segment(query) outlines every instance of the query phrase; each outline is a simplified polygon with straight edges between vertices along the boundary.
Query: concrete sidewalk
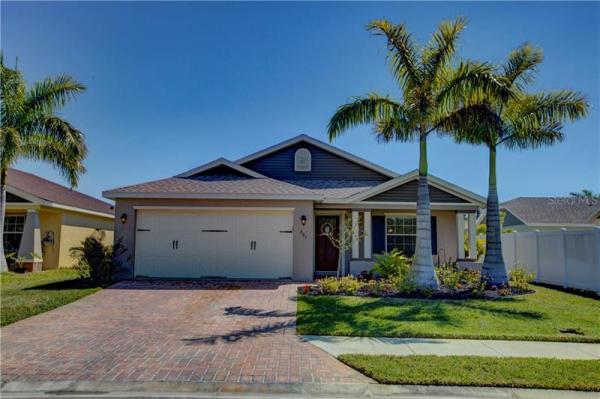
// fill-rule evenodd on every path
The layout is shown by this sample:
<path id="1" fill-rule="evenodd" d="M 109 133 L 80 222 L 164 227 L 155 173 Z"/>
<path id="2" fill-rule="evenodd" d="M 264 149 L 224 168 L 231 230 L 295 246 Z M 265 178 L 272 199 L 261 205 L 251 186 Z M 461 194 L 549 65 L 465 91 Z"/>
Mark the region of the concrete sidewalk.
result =
<path id="1" fill-rule="evenodd" d="M 531 357 L 588 360 L 600 359 L 600 344 L 526 341 L 492 340 L 440 339 L 415 338 L 351 337 L 321 336 L 302 336 L 304 340 L 320 348 L 336 357 L 342 354 L 373 354 L 406 356 L 407 355 L 432 355 L 447 356 L 451 355 L 474 356 L 510 357 Z"/>

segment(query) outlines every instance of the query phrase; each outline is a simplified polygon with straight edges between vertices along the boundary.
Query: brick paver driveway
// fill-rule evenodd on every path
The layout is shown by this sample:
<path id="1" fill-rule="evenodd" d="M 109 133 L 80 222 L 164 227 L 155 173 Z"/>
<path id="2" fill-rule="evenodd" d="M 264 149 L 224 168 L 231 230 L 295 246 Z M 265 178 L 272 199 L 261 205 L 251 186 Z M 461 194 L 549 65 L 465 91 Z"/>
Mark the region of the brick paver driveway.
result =
<path id="1" fill-rule="evenodd" d="M 231 382 L 368 382 L 367 378 L 342 364 L 326 353 L 295 336 L 295 284 L 272 282 L 124 282 L 63 307 L 2 328 L 1 368 L 3 381 L 30 380 L 163 381 Z"/>

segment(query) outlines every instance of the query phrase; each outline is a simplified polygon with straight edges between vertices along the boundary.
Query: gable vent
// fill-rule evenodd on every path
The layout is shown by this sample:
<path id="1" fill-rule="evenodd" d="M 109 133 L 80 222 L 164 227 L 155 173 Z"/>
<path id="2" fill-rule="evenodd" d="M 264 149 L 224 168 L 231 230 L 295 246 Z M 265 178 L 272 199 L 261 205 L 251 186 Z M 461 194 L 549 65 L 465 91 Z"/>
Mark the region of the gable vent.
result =
<path id="1" fill-rule="evenodd" d="M 297 172 L 311 172 L 311 167 L 312 160 L 311 154 L 309 150 L 305 148 L 300 148 L 295 152 L 294 163 L 294 170 Z"/>

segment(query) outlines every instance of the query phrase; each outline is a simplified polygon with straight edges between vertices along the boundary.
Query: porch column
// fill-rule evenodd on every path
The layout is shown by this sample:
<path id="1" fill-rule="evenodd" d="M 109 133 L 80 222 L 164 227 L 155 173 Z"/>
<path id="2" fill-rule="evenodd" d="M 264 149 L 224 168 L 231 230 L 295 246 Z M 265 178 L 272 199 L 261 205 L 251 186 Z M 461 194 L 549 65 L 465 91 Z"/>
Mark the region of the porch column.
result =
<path id="1" fill-rule="evenodd" d="M 25 266 L 33 271 L 41 271 L 42 267 L 42 253 L 41 236 L 39 214 L 36 209 L 28 209 L 25 221 L 24 228 L 17 256 L 25 259 Z"/>
<path id="2" fill-rule="evenodd" d="M 364 213 L 364 236 L 363 240 L 364 244 L 364 258 L 369 259 L 372 255 L 372 238 L 371 234 L 372 230 L 371 225 L 371 211 L 367 209 Z"/>
<path id="3" fill-rule="evenodd" d="M 353 234 L 352 247 L 352 258 L 355 259 L 359 258 L 359 247 L 360 243 L 359 240 L 355 239 L 355 234 Z M 357 211 L 352 211 L 352 225 L 353 231 L 358 232 L 359 226 L 359 212 Z"/>
<path id="4" fill-rule="evenodd" d="M 476 213 L 468 213 L 468 227 L 469 247 L 468 252 L 469 250 L 469 259 L 477 259 L 476 232 Z"/>
<path id="5" fill-rule="evenodd" d="M 464 240 L 464 233 L 465 229 L 464 214 L 462 213 L 457 213 L 456 216 L 457 239 L 457 255 L 458 259 L 465 259 Z"/>

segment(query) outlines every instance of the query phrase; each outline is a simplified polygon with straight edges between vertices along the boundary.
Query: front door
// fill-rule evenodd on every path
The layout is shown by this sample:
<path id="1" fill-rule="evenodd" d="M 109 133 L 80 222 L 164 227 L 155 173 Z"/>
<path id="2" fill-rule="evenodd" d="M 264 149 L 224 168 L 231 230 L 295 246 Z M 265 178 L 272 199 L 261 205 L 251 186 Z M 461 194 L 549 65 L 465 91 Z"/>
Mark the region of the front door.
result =
<path id="1" fill-rule="evenodd" d="M 339 216 L 316 216 L 316 253 L 315 272 L 336 272 L 338 267 L 338 261 L 339 253 L 338 249 L 334 246 L 326 235 L 331 232 L 337 237 L 339 230 Z"/>

